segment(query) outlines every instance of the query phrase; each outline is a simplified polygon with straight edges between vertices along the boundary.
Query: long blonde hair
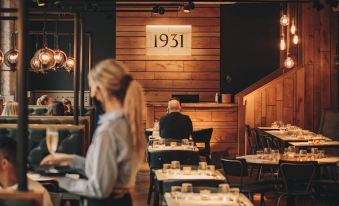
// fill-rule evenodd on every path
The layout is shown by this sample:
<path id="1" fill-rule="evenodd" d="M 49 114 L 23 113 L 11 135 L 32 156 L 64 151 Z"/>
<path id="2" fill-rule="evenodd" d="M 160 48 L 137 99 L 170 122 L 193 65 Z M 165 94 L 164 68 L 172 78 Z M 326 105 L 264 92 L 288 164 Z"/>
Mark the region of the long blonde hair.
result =
<path id="1" fill-rule="evenodd" d="M 17 115 L 18 105 L 18 103 L 13 101 L 7 101 L 4 106 L 4 108 L 2 112 L 1 116 L 12 116 Z"/>
<path id="2" fill-rule="evenodd" d="M 138 157 L 142 158 L 144 154 L 145 144 L 144 139 L 143 116 L 145 102 L 144 99 L 144 91 L 140 83 L 132 79 L 130 75 L 126 66 L 122 63 L 113 59 L 108 59 L 100 62 L 96 65 L 94 69 L 90 70 L 88 75 L 89 81 L 92 81 L 97 84 L 99 83 L 109 91 L 113 95 L 123 104 L 124 114 L 128 121 L 131 130 L 133 146 L 133 150 Z"/>

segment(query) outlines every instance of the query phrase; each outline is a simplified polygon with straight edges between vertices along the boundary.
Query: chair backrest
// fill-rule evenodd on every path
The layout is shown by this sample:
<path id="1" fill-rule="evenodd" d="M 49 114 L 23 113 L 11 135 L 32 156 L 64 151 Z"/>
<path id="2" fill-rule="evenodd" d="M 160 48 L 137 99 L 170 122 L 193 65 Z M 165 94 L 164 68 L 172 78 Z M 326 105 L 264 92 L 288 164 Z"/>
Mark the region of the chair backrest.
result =
<path id="1" fill-rule="evenodd" d="M 172 180 L 164 181 L 162 184 L 162 188 L 160 192 L 163 194 L 167 192 L 171 192 L 171 187 L 174 186 L 180 186 L 184 183 L 191 183 L 193 187 L 193 192 L 200 192 L 200 190 L 204 189 L 208 189 L 215 193 L 218 192 L 218 185 L 226 182 L 223 180 L 200 180 L 194 179 L 196 180 Z"/>
<path id="2" fill-rule="evenodd" d="M 254 134 L 256 135 L 256 139 L 258 144 L 258 150 L 259 148 L 262 149 L 266 147 L 268 147 L 267 142 L 262 132 L 259 128 L 254 128 Z"/>
<path id="3" fill-rule="evenodd" d="M 324 135 L 325 136 L 335 139 L 339 139 L 339 110 L 324 110 L 322 113 L 321 119 L 320 121 L 318 133 L 320 133 Z"/>
<path id="4" fill-rule="evenodd" d="M 209 146 L 210 141 L 212 136 L 213 130 L 213 128 L 205 128 L 207 129 L 202 129 L 193 131 L 192 136 L 193 141 L 196 143 L 204 143 Z"/>
<path id="5" fill-rule="evenodd" d="M 229 158 L 225 158 L 221 160 L 225 176 L 228 183 L 229 184 L 232 186 L 238 186 L 240 189 L 241 191 L 243 184 L 243 177 L 244 177 L 248 176 L 248 172 L 246 160 L 244 159 L 237 159 Z"/>
<path id="6" fill-rule="evenodd" d="M 168 150 L 164 151 L 160 151 L 148 152 L 148 162 L 150 169 L 158 169 L 162 168 L 163 164 L 167 163 L 171 163 L 171 161 L 180 161 L 181 166 L 182 165 L 198 165 L 199 163 L 199 153 L 196 151 L 189 151 L 181 150 L 177 151 L 173 150 Z"/>
<path id="7" fill-rule="evenodd" d="M 317 170 L 317 162 L 309 161 L 308 162 L 280 161 L 279 164 L 279 175 L 283 178 L 285 189 L 287 193 L 291 193 L 297 191 L 305 192 L 309 192 L 310 190 L 311 184 L 313 179 L 315 178 Z"/>
<path id="8" fill-rule="evenodd" d="M 28 161 L 30 166 L 39 165 L 42 159 L 48 154 L 49 154 L 46 143 L 46 128 L 51 127 L 57 128 L 59 132 L 59 141 L 57 151 L 65 153 L 83 155 L 85 154 L 84 140 L 85 136 L 85 129 L 84 125 L 71 125 L 51 124 L 42 124 L 36 125 L 32 124 L 34 125 L 29 125 L 28 143 Z M 0 138 L 6 137 L 16 139 L 17 125 L 15 124 L 0 124 Z"/>

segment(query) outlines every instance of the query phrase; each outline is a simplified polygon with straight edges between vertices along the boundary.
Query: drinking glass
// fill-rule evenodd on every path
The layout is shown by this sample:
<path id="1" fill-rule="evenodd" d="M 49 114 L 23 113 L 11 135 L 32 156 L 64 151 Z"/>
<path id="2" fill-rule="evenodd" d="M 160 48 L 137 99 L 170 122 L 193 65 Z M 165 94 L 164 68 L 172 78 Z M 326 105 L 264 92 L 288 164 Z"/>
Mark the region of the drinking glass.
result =
<path id="1" fill-rule="evenodd" d="M 189 166 L 184 166 L 183 169 L 183 174 L 186 175 L 190 175 L 191 173 L 191 167 Z"/>
<path id="2" fill-rule="evenodd" d="M 263 154 L 264 154 L 263 150 L 257 150 L 256 153 L 259 159 L 263 158 Z"/>
<path id="3" fill-rule="evenodd" d="M 219 184 L 218 187 L 218 192 L 221 193 L 228 193 L 230 191 L 230 187 L 229 184 Z"/>
<path id="4" fill-rule="evenodd" d="M 46 142 L 48 150 L 51 155 L 54 155 L 56 151 L 58 146 L 59 136 L 58 130 L 55 128 L 47 128 L 46 131 Z"/>
<path id="5" fill-rule="evenodd" d="M 206 174 L 210 176 L 214 176 L 215 174 L 215 165 L 209 165 L 207 166 L 207 170 Z"/>
<path id="6" fill-rule="evenodd" d="M 161 147 L 165 146 L 165 139 L 159 139 L 159 144 Z"/>
<path id="7" fill-rule="evenodd" d="M 290 153 L 295 153 L 296 151 L 296 150 L 295 146 L 290 146 L 289 145 L 288 150 Z"/>
<path id="8" fill-rule="evenodd" d="M 171 195 L 175 200 L 179 199 L 181 192 L 181 186 L 171 186 Z"/>
<path id="9" fill-rule="evenodd" d="M 270 156 L 272 152 L 272 149 L 270 148 L 264 148 L 264 159 L 270 159 Z"/>
<path id="10" fill-rule="evenodd" d="M 202 175 L 204 175 L 206 171 L 207 167 L 207 163 L 205 162 L 199 162 L 198 173 Z"/>
<path id="11" fill-rule="evenodd" d="M 183 146 L 187 146 L 189 142 L 189 139 L 182 139 L 182 144 Z"/>
<path id="12" fill-rule="evenodd" d="M 311 153 L 315 155 L 318 154 L 318 148 L 311 148 Z"/>
<path id="13" fill-rule="evenodd" d="M 326 156 L 325 155 L 325 151 L 323 150 L 318 150 L 319 156 L 318 154 L 319 158 L 325 158 Z"/>
<path id="14" fill-rule="evenodd" d="M 163 164 L 163 173 L 168 173 L 168 172 L 171 168 L 171 164 Z"/>
<path id="15" fill-rule="evenodd" d="M 158 148 L 159 146 L 159 141 L 153 141 L 152 146 L 154 148 Z"/>
<path id="16" fill-rule="evenodd" d="M 240 190 L 239 188 L 230 188 L 230 192 L 233 202 L 234 202 L 238 203 L 239 202 Z"/>
<path id="17" fill-rule="evenodd" d="M 211 191 L 207 189 L 202 189 L 204 190 L 200 190 L 200 196 L 201 200 L 209 200 L 211 196 Z"/>
<path id="18" fill-rule="evenodd" d="M 176 147 L 177 146 L 177 142 L 170 142 L 170 146 L 172 147 Z"/>
<path id="19" fill-rule="evenodd" d="M 272 155 L 273 161 L 278 161 L 280 159 L 280 155 L 279 150 L 272 150 Z"/>
<path id="20" fill-rule="evenodd" d="M 300 149 L 299 154 L 300 161 L 304 161 L 306 158 L 307 154 L 307 150 L 301 150 Z"/>
<path id="21" fill-rule="evenodd" d="M 181 187 L 181 192 L 184 193 L 193 193 L 193 187 L 191 183 L 183 183 Z"/>
<path id="22" fill-rule="evenodd" d="M 178 170 L 179 169 L 180 171 L 180 162 L 178 161 L 171 161 L 171 169 L 175 169 Z"/>

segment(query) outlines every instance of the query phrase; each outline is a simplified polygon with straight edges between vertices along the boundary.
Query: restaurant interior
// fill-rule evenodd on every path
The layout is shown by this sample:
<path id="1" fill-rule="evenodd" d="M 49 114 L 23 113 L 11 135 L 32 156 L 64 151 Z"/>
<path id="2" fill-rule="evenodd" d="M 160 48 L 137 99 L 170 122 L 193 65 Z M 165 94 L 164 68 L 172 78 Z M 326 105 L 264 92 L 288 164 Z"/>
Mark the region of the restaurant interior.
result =
<path id="1" fill-rule="evenodd" d="M 86 205 L 147 206 L 208 206 L 339 205 L 339 0 L 142 0 L 0 0 L 0 206 L 79 206 Z"/>

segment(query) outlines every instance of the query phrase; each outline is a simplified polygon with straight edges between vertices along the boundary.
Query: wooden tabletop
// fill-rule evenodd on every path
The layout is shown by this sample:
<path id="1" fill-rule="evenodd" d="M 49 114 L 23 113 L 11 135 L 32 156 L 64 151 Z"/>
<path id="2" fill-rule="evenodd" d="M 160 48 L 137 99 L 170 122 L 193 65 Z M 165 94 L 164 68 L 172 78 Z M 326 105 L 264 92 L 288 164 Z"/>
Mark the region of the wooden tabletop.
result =
<path id="1" fill-rule="evenodd" d="M 307 136 L 299 137 L 287 134 L 283 134 L 283 133 L 279 131 L 273 130 L 271 131 L 267 130 L 263 132 L 266 133 L 282 141 L 287 142 L 306 142 L 312 139 L 305 137 Z M 327 141 L 331 140 L 330 138 L 324 137 L 323 139 Z"/>
<path id="2" fill-rule="evenodd" d="M 246 155 L 244 156 L 240 156 L 236 158 L 239 159 L 245 159 L 248 164 L 268 165 L 278 165 L 280 161 L 276 161 L 267 159 L 258 158 L 260 157 L 257 155 Z M 339 157 L 337 156 L 333 157 L 328 157 L 315 160 L 312 161 L 317 161 L 319 165 L 336 164 L 338 161 L 339 163 Z M 288 158 L 290 159 L 285 159 L 283 160 L 295 161 L 299 161 L 298 159 L 294 159 Z"/>
<path id="3" fill-rule="evenodd" d="M 182 193 L 181 196 L 182 198 L 178 199 L 174 199 L 171 195 L 170 193 L 165 193 L 164 197 L 166 202 L 168 206 L 207 206 L 205 205 L 212 206 L 237 206 L 240 204 L 231 200 L 233 199 L 231 199 L 227 198 L 229 194 L 225 194 L 226 199 L 220 199 L 220 194 L 216 193 L 211 193 L 210 195 L 210 199 L 208 200 L 202 200 L 200 195 L 199 193 L 189 194 Z M 242 204 L 240 205 L 249 206 L 253 206 L 253 204 L 244 194 L 240 194 L 239 199 Z"/>
<path id="4" fill-rule="evenodd" d="M 160 169 L 158 170 L 157 169 L 155 174 L 158 181 L 175 180 L 225 180 L 225 178 L 223 174 L 222 174 L 217 170 L 215 171 L 215 175 L 200 174 L 197 170 L 192 170 L 190 175 L 183 174 L 183 172 L 181 169 L 179 173 L 169 173 L 171 172 L 165 173 Z"/>
<path id="5" fill-rule="evenodd" d="M 323 141 L 318 143 L 304 142 L 288 142 L 289 144 L 294 146 L 297 147 L 339 147 L 339 141 L 335 141 L 331 140 L 333 141 Z"/>

